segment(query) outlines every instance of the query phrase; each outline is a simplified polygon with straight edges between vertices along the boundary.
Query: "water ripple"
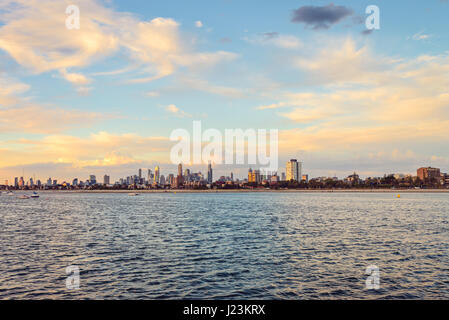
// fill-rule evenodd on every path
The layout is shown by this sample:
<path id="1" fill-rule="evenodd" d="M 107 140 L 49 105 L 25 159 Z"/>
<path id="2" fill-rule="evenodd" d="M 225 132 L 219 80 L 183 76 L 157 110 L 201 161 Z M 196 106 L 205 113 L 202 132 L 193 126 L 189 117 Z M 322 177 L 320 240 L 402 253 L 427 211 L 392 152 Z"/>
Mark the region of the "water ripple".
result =
<path id="1" fill-rule="evenodd" d="M 389 194 L 318 193 L 314 194 L 288 193 L 239 194 L 146 194 L 132 198 L 124 194 L 73 194 L 48 192 L 37 199 L 22 200 L 15 197 L 0 196 L 0 299 L 373 299 L 449 299 L 449 197 L 445 194 L 404 194 L 400 200 Z M 70 290 L 65 287 L 66 269 L 70 264 L 80 267 L 80 290 Z M 366 269 L 371 264 L 380 268 L 380 290 L 365 289 Z"/>

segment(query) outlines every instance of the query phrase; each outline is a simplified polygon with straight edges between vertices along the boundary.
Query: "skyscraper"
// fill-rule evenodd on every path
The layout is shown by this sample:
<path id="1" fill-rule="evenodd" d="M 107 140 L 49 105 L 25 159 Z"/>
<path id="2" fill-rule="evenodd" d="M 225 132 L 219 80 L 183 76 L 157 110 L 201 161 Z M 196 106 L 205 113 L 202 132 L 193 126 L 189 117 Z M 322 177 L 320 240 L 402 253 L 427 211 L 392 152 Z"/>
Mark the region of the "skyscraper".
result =
<path id="1" fill-rule="evenodd" d="M 177 187 L 178 187 L 182 186 L 184 182 L 182 174 L 182 166 L 181 162 L 178 166 L 178 174 L 176 178 L 176 183 L 175 183 Z"/>
<path id="2" fill-rule="evenodd" d="M 157 166 L 155 167 L 154 180 L 154 184 L 159 184 L 160 182 L 160 171 L 159 166 Z"/>
<path id="3" fill-rule="evenodd" d="M 94 175 L 90 175 L 89 180 L 90 185 L 95 185 L 97 183 L 96 178 L 96 176 Z"/>
<path id="4" fill-rule="evenodd" d="M 153 175 L 151 169 L 148 169 L 148 184 L 152 184 L 153 182 Z"/>
<path id="5" fill-rule="evenodd" d="M 262 182 L 262 177 L 260 173 L 260 170 L 254 170 L 254 171 L 250 168 L 248 172 L 248 182 L 251 183 L 258 183 Z"/>
<path id="6" fill-rule="evenodd" d="M 108 175 L 104 175 L 104 182 L 103 180 L 104 185 L 109 185 L 110 183 L 110 176 Z"/>
<path id="7" fill-rule="evenodd" d="M 209 160 L 208 167 L 207 178 L 207 182 L 210 184 L 212 184 L 213 180 L 213 174 L 211 162 Z"/>
<path id="8" fill-rule="evenodd" d="M 301 170 L 302 172 L 302 164 L 295 159 L 291 159 L 286 165 L 286 180 L 288 181 L 292 180 L 296 181 L 300 181 L 300 179 L 302 175 Z"/>
<path id="9" fill-rule="evenodd" d="M 168 182 L 167 180 L 168 184 L 170 184 L 172 187 L 174 184 L 175 179 L 173 174 L 169 174 L 168 178 Z"/>
<path id="10" fill-rule="evenodd" d="M 260 173 L 260 170 L 255 170 L 253 173 L 255 182 L 257 183 L 261 183 L 262 181 L 262 177 Z"/>

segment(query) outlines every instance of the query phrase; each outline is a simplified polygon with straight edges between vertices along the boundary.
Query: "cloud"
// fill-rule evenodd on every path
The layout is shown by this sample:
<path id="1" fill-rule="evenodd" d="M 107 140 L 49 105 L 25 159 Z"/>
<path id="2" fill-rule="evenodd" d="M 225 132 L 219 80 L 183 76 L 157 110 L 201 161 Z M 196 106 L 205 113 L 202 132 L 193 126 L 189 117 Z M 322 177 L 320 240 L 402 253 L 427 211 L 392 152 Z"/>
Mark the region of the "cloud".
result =
<path id="1" fill-rule="evenodd" d="M 29 1 L 12 1 L 10 6 L 0 16 L 0 20 L 3 24 L 0 28 L 0 47 L 7 52 L 15 61 L 33 72 L 38 73 L 72 67 L 84 67 L 96 59 L 110 54 L 118 48 L 119 40 L 110 27 L 114 21 L 114 13 L 109 10 L 98 5 L 95 1 L 80 0 L 79 5 L 82 9 L 81 22 L 82 26 L 80 30 L 69 30 L 65 28 L 65 9 L 68 5 L 69 1 L 61 1 L 57 3 L 46 1 L 33 2 Z"/>
<path id="2" fill-rule="evenodd" d="M 242 98 L 246 95 L 243 89 L 230 87 L 217 85 L 214 85 L 207 81 L 196 78 L 181 78 L 180 81 L 183 87 L 185 87 L 199 91 L 222 96 L 230 98 Z"/>
<path id="3" fill-rule="evenodd" d="M 17 81 L 11 78 L 0 75 L 0 133 L 30 133 L 45 134 L 58 133 L 74 127 L 85 127 L 97 122 L 115 117 L 109 114 L 102 114 L 71 109 L 69 110 L 52 106 L 45 106 L 34 102 L 28 97 L 21 95 L 30 89 L 29 85 Z M 90 88 L 78 87 L 79 94 L 88 94 Z"/>
<path id="4" fill-rule="evenodd" d="M 87 137 L 78 137 L 66 135 L 50 135 L 40 139 L 20 139 L 12 141 L 3 141 L 0 145 L 0 168 L 29 165 L 43 163 L 56 163 L 67 164 L 73 168 L 109 167 L 142 162 L 146 159 L 162 159 L 166 160 L 166 155 L 170 149 L 171 143 L 167 137 L 145 137 L 132 133 L 128 133 L 119 135 L 106 132 L 93 133 Z"/>
<path id="5" fill-rule="evenodd" d="M 277 32 L 266 32 L 252 37 L 248 37 L 242 38 L 246 41 L 252 44 L 263 45 L 269 45 L 285 49 L 290 49 L 301 48 L 303 45 L 302 41 L 297 37 L 293 35 L 284 35 Z"/>
<path id="6" fill-rule="evenodd" d="M 426 34 L 422 31 L 420 32 L 419 32 L 415 34 L 411 37 L 407 38 L 410 39 L 417 41 L 426 40 L 427 40 L 432 37 L 432 35 Z"/>
<path id="7" fill-rule="evenodd" d="M 5 108 L 0 108 L 0 133 L 13 132 L 28 133 L 47 134 L 58 133 L 73 128 L 85 127 L 99 121 L 111 118 L 110 115 L 101 114 L 93 112 L 88 112 L 76 110 L 66 110 L 58 108 L 46 107 L 30 103 L 28 104 Z"/>
<path id="8" fill-rule="evenodd" d="M 224 44 L 231 43 L 232 43 L 232 39 L 228 37 L 224 37 L 220 39 L 220 42 Z"/>
<path id="9" fill-rule="evenodd" d="M 379 76 L 383 77 L 380 71 L 386 72 L 399 61 L 380 55 L 375 56 L 370 52 L 370 48 L 367 46 L 358 47 L 356 42 L 351 38 L 332 40 L 327 46 L 307 53 L 307 56 L 300 56 L 293 59 L 294 66 L 306 73 L 307 84 L 327 84 L 342 85 L 350 83 L 358 83 L 358 84 L 375 82 Z"/>
<path id="10" fill-rule="evenodd" d="M 82 74 L 78 73 L 70 73 L 65 69 L 61 69 L 60 72 L 63 77 L 69 82 L 77 86 L 90 84 L 93 81 Z"/>
<path id="11" fill-rule="evenodd" d="M 366 124 L 356 124 L 350 127 L 347 123 L 329 122 L 329 123 L 288 130 L 283 130 L 279 132 L 279 142 L 280 152 L 288 154 L 288 150 L 292 150 L 299 149 L 314 152 L 339 152 L 343 153 L 366 152 L 370 152 L 384 148 L 411 147 L 409 148 L 425 147 L 429 140 L 441 142 L 445 141 L 446 137 L 449 133 L 449 120 L 443 121 L 425 121 L 419 124 L 419 126 L 409 123 L 394 124 L 390 123 L 365 125 Z"/>
<path id="12" fill-rule="evenodd" d="M 78 95 L 83 96 L 88 96 L 90 93 L 92 89 L 91 87 L 79 87 L 75 90 L 77 91 Z"/>
<path id="13" fill-rule="evenodd" d="M 274 38 L 278 37 L 279 35 L 279 33 L 277 32 L 265 32 L 267 33 L 263 33 L 263 37 L 268 40 Z"/>
<path id="14" fill-rule="evenodd" d="M 150 91 L 148 92 L 147 93 L 146 91 L 145 96 L 150 97 L 157 97 L 161 94 L 157 91 Z"/>
<path id="15" fill-rule="evenodd" d="M 347 17 L 353 15 L 353 10 L 343 6 L 335 6 L 334 4 L 330 4 L 326 6 L 303 6 L 298 9 L 293 11 L 291 22 L 296 23 L 302 23 L 311 28 L 315 30 L 322 29 L 328 29 L 334 25 L 345 19 Z"/>
<path id="16" fill-rule="evenodd" d="M 320 120 L 326 120 L 339 113 L 337 112 L 333 112 L 325 108 L 317 108 L 309 109 L 299 108 L 295 108 L 293 111 L 285 113 L 279 113 L 280 115 L 289 119 L 297 123 L 307 123 L 314 122 Z"/>
<path id="17" fill-rule="evenodd" d="M 178 117 L 182 118 L 187 117 L 191 117 L 191 115 L 179 109 L 176 105 L 172 104 L 170 104 L 164 109 L 167 111 L 172 114 L 173 114 Z"/>
<path id="18" fill-rule="evenodd" d="M 18 103 L 20 99 L 17 96 L 29 90 L 30 86 L 9 77 L 0 74 L 0 107 L 10 106 Z"/>
<path id="19" fill-rule="evenodd" d="M 298 127 L 293 129 L 280 131 L 280 145 L 283 155 L 299 150 L 322 154 L 341 153 L 349 160 L 354 153 L 367 154 L 378 150 L 401 149 L 405 148 L 417 152 L 434 152 L 433 148 L 437 145 L 445 145 L 449 131 L 449 53 L 438 55 L 423 55 L 412 58 L 397 59 L 383 56 L 376 56 L 367 45 L 358 47 L 352 39 L 348 39 L 307 53 L 308 58 L 300 57 L 300 63 L 296 64 L 298 71 L 305 73 L 307 79 L 298 91 L 290 90 L 281 92 L 275 101 L 257 107 L 257 109 L 286 119 Z"/>
<path id="20" fill-rule="evenodd" d="M 224 52 L 196 52 L 181 35 L 178 22 L 169 18 L 158 17 L 148 21 L 140 21 L 137 16 L 108 8 L 93 0 L 81 0 L 77 2 L 81 12 L 81 28 L 77 30 L 68 30 L 65 26 L 65 9 L 71 2 L 67 0 L 59 1 L 31 1 L 19 0 L 8 2 L 0 13 L 0 49 L 5 50 L 18 64 L 36 74 L 57 70 L 70 83 L 86 85 L 89 79 L 72 69 L 85 67 L 119 53 L 127 56 L 133 67 L 133 71 L 144 75 L 132 75 L 132 82 L 139 83 L 151 81 L 171 75 L 180 67 L 194 68 L 201 64 L 211 65 L 234 58 L 235 54 Z M 119 72 L 130 72 L 125 66 Z"/>
<path id="21" fill-rule="evenodd" d="M 268 105 L 264 105 L 257 107 L 258 110 L 275 109 L 283 107 L 288 105 L 288 104 L 284 102 L 281 102 L 277 103 Z"/>

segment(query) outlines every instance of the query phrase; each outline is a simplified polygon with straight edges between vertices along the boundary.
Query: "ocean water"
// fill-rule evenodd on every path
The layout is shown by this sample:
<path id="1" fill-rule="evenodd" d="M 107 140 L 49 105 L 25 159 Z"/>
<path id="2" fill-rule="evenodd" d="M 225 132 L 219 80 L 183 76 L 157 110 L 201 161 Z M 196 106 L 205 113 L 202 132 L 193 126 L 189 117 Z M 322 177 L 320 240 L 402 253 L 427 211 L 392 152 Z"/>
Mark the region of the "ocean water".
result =
<path id="1" fill-rule="evenodd" d="M 391 193 L 293 193 L 145 194 L 135 197 L 124 194 L 56 193 L 42 193 L 39 199 L 20 199 L 2 194 L 0 200 L 0 299 L 449 299 L 449 194 L 403 194 L 400 199 Z M 379 289 L 366 289 L 366 268 L 373 265 L 379 269 Z M 67 266 L 77 266 L 80 271 L 79 289 L 67 289 Z"/>

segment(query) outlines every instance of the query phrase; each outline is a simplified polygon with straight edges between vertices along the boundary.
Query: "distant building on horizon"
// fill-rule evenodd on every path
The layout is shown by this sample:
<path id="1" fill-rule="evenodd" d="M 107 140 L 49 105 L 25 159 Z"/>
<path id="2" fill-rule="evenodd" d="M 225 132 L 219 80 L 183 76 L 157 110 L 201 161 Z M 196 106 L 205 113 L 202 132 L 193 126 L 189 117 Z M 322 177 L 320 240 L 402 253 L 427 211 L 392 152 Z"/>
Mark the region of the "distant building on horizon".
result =
<path id="1" fill-rule="evenodd" d="M 109 185 L 110 183 L 110 176 L 108 175 L 104 175 L 103 184 L 105 185 Z M 139 171 L 141 171 L 140 168 Z"/>
<path id="2" fill-rule="evenodd" d="M 154 175 L 154 179 L 153 184 L 159 184 L 160 182 L 160 170 L 159 166 L 156 166 L 155 169 Z"/>
<path id="3" fill-rule="evenodd" d="M 184 180 L 183 182 L 182 168 L 182 164 L 180 163 L 178 166 L 178 174 L 176 178 L 175 179 L 175 183 L 176 187 L 181 187 L 179 186 L 183 185 Z"/>
<path id="4" fill-rule="evenodd" d="M 286 180 L 289 181 L 294 180 L 292 181 L 297 181 L 299 182 L 302 175 L 302 164 L 295 159 L 292 159 L 286 163 Z"/>
<path id="5" fill-rule="evenodd" d="M 260 174 L 260 170 L 253 170 L 250 168 L 248 172 L 248 182 L 251 183 L 258 183 L 262 182 L 262 176 Z"/>
<path id="6" fill-rule="evenodd" d="M 90 175 L 89 178 L 89 184 L 91 185 L 95 185 L 97 183 L 96 178 L 96 176 L 94 175 Z"/>
<path id="7" fill-rule="evenodd" d="M 175 184 L 175 179 L 174 174 L 169 174 L 168 177 L 168 184 L 172 186 Z"/>
<path id="8" fill-rule="evenodd" d="M 213 174 L 211 162 L 209 161 L 208 165 L 207 180 L 208 184 L 212 184 L 213 180 Z"/>
<path id="9" fill-rule="evenodd" d="M 417 175 L 420 180 L 425 181 L 432 179 L 440 179 L 441 177 L 441 172 L 439 168 L 426 167 L 422 167 L 417 170 Z"/>

